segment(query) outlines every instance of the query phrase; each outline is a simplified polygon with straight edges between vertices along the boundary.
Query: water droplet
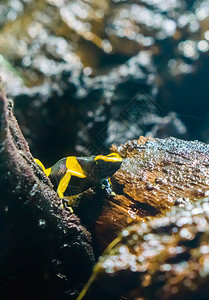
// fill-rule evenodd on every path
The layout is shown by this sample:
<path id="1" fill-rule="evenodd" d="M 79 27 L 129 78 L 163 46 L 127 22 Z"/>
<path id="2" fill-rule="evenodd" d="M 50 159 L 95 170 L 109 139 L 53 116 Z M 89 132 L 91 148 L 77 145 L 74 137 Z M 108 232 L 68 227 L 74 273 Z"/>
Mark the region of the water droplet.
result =
<path id="1" fill-rule="evenodd" d="M 39 222 L 39 226 L 43 228 L 47 227 L 46 226 L 46 221 L 44 219 L 40 219 Z"/>
<path id="2" fill-rule="evenodd" d="M 198 50 L 202 51 L 203 52 L 207 52 L 209 49 L 209 45 L 207 41 L 206 40 L 202 40 L 198 42 L 197 46 Z"/>

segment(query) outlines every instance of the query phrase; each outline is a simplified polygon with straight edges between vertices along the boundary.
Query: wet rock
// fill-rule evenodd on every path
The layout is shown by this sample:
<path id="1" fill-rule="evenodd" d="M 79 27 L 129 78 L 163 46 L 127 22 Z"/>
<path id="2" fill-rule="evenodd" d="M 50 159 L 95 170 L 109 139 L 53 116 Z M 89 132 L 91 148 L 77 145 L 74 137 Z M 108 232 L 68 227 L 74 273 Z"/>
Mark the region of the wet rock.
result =
<path id="1" fill-rule="evenodd" d="M 142 223 L 125 229 L 121 232 L 116 240 L 108 247 L 95 266 L 93 274 L 83 293 L 80 296 L 79 300 L 84 296 L 84 299 L 121 299 L 120 296 L 124 296 L 128 299 L 142 299 L 146 300 L 155 299 L 171 300 L 184 299 L 208 299 L 208 294 L 209 272 L 208 266 L 209 250 L 208 240 L 209 230 L 209 208 L 208 197 L 203 200 L 185 204 L 180 207 L 173 207 L 167 215 L 151 221 L 148 223 Z"/>
<path id="2" fill-rule="evenodd" d="M 113 147 L 112 151 L 116 151 L 124 158 L 121 167 L 114 175 L 111 179 L 115 195 L 108 194 L 104 191 L 97 191 L 85 193 L 80 197 L 76 211 L 83 221 L 90 229 L 99 245 L 100 251 L 106 247 L 117 235 L 122 229 L 130 224 L 142 222 L 146 222 L 154 217 L 158 217 L 168 211 L 172 206 L 196 200 L 208 195 L 209 191 L 209 145 L 196 141 L 186 141 L 173 138 L 159 139 L 141 137 L 139 140 L 130 141 L 125 144 L 118 147 Z"/>
<path id="3" fill-rule="evenodd" d="M 1 193 L 0 210 L 1 214 L 0 227 L 0 241 L 1 245 L 0 254 L 0 293 L 2 299 L 41 299 L 74 298 L 83 283 L 89 275 L 94 261 L 94 256 L 92 251 L 90 234 L 82 227 L 78 217 L 60 208 L 60 201 L 49 180 L 34 161 L 29 149 L 28 145 L 21 132 L 12 111 L 12 104 L 1 90 L 0 95 L 0 189 Z M 82 267 L 82 275 L 80 270 Z"/>
<path id="4" fill-rule="evenodd" d="M 118 151 L 124 158 L 121 168 L 115 176 L 114 180 L 119 186 L 120 190 L 123 185 L 123 194 L 129 198 L 136 200 L 138 202 L 149 205 L 160 211 L 161 211 L 173 205 L 175 199 L 179 197 L 193 199 L 198 196 L 202 197 L 207 194 L 209 186 L 209 172 L 208 168 L 209 158 L 209 145 L 195 141 L 187 141 L 179 140 L 174 138 L 160 139 L 145 138 L 141 137 L 138 141 L 131 141 L 122 146 L 118 147 Z M 117 191 L 117 187 L 114 189 Z"/>
<path id="5" fill-rule="evenodd" d="M 51 165 L 67 154 L 82 153 L 86 155 L 107 152 L 112 142 L 118 145 L 130 139 L 134 139 L 141 135 L 151 135 L 155 137 L 164 137 L 173 136 L 183 138 L 200 138 L 207 141 L 207 103 L 208 35 L 207 24 L 208 8 L 207 1 L 168 1 L 167 5 L 159 1 L 140 1 L 136 2 L 94 1 L 71 1 L 34 1 L 14 0 L 1 4 L 2 35 L 0 39 L 1 56 L 0 61 L 1 74 L 6 84 L 9 95 L 15 97 L 15 112 L 33 153 L 47 164 Z M 155 105 L 150 109 L 149 105 L 139 115 L 138 120 L 130 120 L 126 114 L 126 106 L 132 104 L 133 99 L 140 99 L 143 92 Z M 171 111 L 177 111 L 175 118 L 166 114 Z M 202 86 L 196 89 L 196 81 Z M 186 123 L 186 127 L 182 124 L 181 119 Z M 156 99 L 162 110 L 156 104 Z"/>

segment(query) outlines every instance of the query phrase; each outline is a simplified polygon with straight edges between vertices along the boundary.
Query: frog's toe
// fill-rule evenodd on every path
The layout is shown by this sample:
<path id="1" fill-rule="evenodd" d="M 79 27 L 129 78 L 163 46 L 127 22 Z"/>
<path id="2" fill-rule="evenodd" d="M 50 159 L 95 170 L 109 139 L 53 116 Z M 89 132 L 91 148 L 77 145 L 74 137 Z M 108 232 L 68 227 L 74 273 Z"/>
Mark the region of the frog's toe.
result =
<path id="1" fill-rule="evenodd" d="M 64 209 L 65 209 L 71 212 L 72 213 L 73 213 L 73 209 L 70 205 L 69 207 L 68 199 L 62 198 L 61 208 Z"/>

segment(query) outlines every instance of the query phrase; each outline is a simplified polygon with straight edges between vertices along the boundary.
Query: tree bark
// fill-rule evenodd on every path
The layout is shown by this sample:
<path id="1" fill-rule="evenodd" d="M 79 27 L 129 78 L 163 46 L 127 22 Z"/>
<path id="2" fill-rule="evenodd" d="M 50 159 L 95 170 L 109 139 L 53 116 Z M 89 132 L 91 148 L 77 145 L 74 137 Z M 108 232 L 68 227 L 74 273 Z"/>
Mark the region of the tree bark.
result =
<path id="1" fill-rule="evenodd" d="M 4 93 L 0 91 L 0 214 L 0 291 L 1 299 L 74 299 L 83 283 L 89 277 L 94 261 L 94 257 L 91 244 L 91 237 L 88 231 L 81 225 L 78 217 L 66 210 L 60 208 L 60 199 L 54 190 L 50 181 L 34 161 L 28 145 L 21 132 L 12 111 L 12 102 L 7 99 Z"/>

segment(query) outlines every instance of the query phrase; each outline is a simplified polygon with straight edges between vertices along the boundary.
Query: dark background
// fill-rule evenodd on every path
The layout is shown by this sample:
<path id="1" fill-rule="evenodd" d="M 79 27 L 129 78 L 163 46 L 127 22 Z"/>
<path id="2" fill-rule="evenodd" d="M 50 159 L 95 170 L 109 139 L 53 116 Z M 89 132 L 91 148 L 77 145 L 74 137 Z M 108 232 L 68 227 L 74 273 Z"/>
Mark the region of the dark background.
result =
<path id="1" fill-rule="evenodd" d="M 108 153 L 112 143 L 119 145 L 142 135 L 165 138 L 171 136 L 192 140 L 197 139 L 208 143 L 209 121 L 209 18 L 209 1 L 160 0 L 134 1 L 97 1 L 37 0 L 7 0 L 0 3 L 0 73 L 7 93 L 14 101 L 14 111 L 23 132 L 29 143 L 33 155 L 41 160 L 48 167 L 62 157 L 69 155 L 86 155 Z"/>

